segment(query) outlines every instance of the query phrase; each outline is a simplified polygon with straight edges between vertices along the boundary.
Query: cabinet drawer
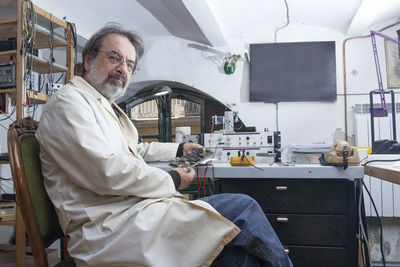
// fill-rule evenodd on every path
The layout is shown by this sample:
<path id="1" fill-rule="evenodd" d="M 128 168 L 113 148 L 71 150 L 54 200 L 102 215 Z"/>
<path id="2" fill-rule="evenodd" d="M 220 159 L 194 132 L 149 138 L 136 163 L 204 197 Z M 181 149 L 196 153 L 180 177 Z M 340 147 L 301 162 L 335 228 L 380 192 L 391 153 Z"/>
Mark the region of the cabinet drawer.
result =
<path id="1" fill-rule="evenodd" d="M 325 214 L 345 214 L 348 208 L 347 204 L 348 188 L 348 181 L 344 180 L 318 179 L 279 179 L 251 180 L 248 179 L 244 180 L 218 180 L 220 193 L 244 193 L 254 198 L 260 205 L 265 213 L 302 213 Z"/>
<path id="2" fill-rule="evenodd" d="M 267 214 L 267 216 L 282 244 L 293 245 L 328 246 L 347 246 L 349 239 L 346 217 L 343 215 L 304 215 L 282 214 Z"/>
<path id="3" fill-rule="evenodd" d="M 344 248 L 317 247 L 295 246 L 285 246 L 288 252 L 289 257 L 295 267 L 342 267 L 357 266 L 355 260 L 357 259 L 352 260 L 350 259 L 348 250 Z"/>

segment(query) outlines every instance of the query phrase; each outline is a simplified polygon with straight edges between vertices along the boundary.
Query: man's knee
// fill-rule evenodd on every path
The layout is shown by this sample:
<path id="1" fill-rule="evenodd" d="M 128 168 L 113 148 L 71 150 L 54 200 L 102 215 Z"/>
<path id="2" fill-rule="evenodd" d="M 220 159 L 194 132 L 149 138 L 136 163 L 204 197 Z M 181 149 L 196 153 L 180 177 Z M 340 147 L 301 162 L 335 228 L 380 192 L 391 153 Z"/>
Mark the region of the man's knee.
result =
<path id="1" fill-rule="evenodd" d="M 250 196 L 245 194 L 237 193 L 238 194 L 234 194 L 236 199 L 235 198 L 235 202 L 237 202 L 239 206 L 244 206 L 250 208 L 257 208 L 261 209 L 261 208 L 256 200 Z"/>

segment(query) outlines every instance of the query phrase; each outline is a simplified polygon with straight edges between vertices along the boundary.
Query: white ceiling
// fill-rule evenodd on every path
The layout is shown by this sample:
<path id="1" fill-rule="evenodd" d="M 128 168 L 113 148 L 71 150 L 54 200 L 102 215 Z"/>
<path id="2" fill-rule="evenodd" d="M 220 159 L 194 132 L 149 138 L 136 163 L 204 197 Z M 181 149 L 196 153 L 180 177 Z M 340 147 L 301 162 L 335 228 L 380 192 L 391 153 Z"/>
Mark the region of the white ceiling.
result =
<path id="1" fill-rule="evenodd" d="M 351 36 L 367 34 L 374 25 L 388 21 L 396 21 L 400 16 L 400 0 L 287 0 L 288 11 L 284 0 L 151 0 L 33 0 L 34 3 L 61 18 L 66 17 L 67 21 L 75 22 L 79 36 L 87 38 L 95 31 L 111 21 L 120 23 L 126 28 L 139 32 L 145 39 L 163 36 L 174 36 L 203 44 L 214 46 L 228 45 L 234 40 L 243 39 L 244 42 L 252 42 L 245 37 L 254 34 L 272 33 L 289 22 L 289 25 L 307 25 L 325 27 Z M 8 7 L 15 5 L 16 0 L 0 0 L 0 5 Z"/>

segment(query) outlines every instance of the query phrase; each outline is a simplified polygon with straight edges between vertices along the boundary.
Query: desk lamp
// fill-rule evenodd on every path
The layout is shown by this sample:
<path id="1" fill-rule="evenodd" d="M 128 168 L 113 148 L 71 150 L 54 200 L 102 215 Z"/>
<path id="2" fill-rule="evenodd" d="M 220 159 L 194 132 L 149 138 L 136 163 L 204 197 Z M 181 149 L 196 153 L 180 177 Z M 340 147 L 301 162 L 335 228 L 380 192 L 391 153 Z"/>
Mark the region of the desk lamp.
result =
<path id="1" fill-rule="evenodd" d="M 165 85 L 161 85 L 156 87 L 155 87 L 152 92 L 152 95 L 156 97 L 160 97 L 164 102 L 165 99 L 165 95 L 172 93 L 172 89 L 169 87 Z"/>
<path id="2" fill-rule="evenodd" d="M 167 95 L 172 93 L 172 89 L 165 85 L 161 85 L 153 88 L 152 94 L 155 98 L 157 103 L 158 113 L 158 118 L 159 140 L 161 142 L 172 142 L 171 114 L 171 105 L 169 101 L 167 101 Z"/>

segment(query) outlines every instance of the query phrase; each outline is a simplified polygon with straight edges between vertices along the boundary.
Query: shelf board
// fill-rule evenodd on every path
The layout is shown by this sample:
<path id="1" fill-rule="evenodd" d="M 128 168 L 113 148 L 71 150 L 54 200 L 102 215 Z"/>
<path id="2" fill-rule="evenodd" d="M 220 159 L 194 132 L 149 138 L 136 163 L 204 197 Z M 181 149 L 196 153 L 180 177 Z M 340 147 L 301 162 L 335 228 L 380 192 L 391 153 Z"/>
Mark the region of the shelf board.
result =
<path id="1" fill-rule="evenodd" d="M 15 218 L 14 220 L 2 221 L 0 221 L 0 225 L 14 226 L 16 223 Z"/>
<path id="2" fill-rule="evenodd" d="M 15 93 L 16 92 L 16 88 L 11 88 L 1 89 L 0 87 L 0 93 Z"/>
<path id="3" fill-rule="evenodd" d="M 1 160 L 0 159 L 0 164 L 9 164 L 9 161 Z"/>
<path id="4" fill-rule="evenodd" d="M 0 36 L 6 39 L 12 38 L 16 38 L 17 34 L 17 19 L 2 19 L 4 20 L 0 20 Z"/>
<path id="5" fill-rule="evenodd" d="M 15 19 L 8 19 L 4 20 L 0 20 L 0 36 L 6 38 L 4 39 L 12 38 L 16 38 L 17 34 L 17 20 Z M 39 25 L 36 25 L 35 30 L 36 28 L 35 34 L 36 32 L 36 48 L 40 49 L 45 48 L 49 48 L 49 33 L 50 33 L 48 29 Z M 59 36 L 56 34 L 54 34 L 53 43 L 53 47 L 60 47 L 67 46 L 67 41 L 63 38 Z"/>
<path id="6" fill-rule="evenodd" d="M 53 21 L 55 24 L 54 26 L 58 25 L 59 26 L 64 27 L 62 28 L 67 29 L 68 26 L 66 22 L 62 20 L 48 12 L 38 6 L 34 4 L 34 10 L 37 15 L 38 15 L 37 18 L 38 21 L 43 20 L 47 22 L 49 21 Z"/>
<path id="7" fill-rule="evenodd" d="M 50 64 L 48 60 L 43 59 L 36 56 L 32 56 L 33 64 L 33 71 L 43 74 L 50 73 Z M 57 64 L 53 63 L 52 66 L 52 71 L 53 73 L 62 72 L 67 72 L 67 67 Z M 27 66 L 29 66 L 31 58 L 31 57 L 29 54 L 27 57 Z"/>
<path id="8" fill-rule="evenodd" d="M 31 101 L 31 104 L 45 104 L 49 98 L 50 97 L 46 94 L 41 93 L 32 91 L 30 90 L 26 90 L 28 99 Z"/>
<path id="9" fill-rule="evenodd" d="M 17 23 L 17 19 L 15 18 L 11 19 L 1 19 L 0 21 L 0 25 Z"/>
<path id="10" fill-rule="evenodd" d="M 9 56 L 16 55 L 16 50 L 10 50 L 6 51 L 0 51 L 0 56 Z"/>
<path id="11" fill-rule="evenodd" d="M 38 49 L 47 48 L 49 47 L 49 34 L 50 32 L 46 29 L 40 26 L 36 26 L 36 46 Z M 54 36 L 53 41 L 53 47 L 58 47 L 67 46 L 67 41 L 63 39 L 56 35 L 52 35 Z"/>

